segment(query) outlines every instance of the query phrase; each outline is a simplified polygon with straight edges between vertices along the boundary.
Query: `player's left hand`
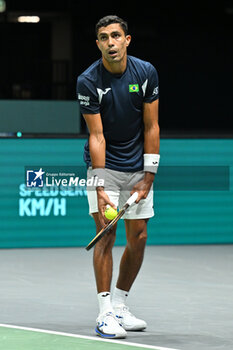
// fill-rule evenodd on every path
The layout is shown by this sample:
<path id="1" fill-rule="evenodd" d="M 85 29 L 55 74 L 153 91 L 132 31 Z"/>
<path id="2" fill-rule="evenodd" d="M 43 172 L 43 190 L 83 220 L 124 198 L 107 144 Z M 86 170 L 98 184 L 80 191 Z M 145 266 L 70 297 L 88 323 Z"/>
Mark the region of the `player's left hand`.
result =
<path id="1" fill-rule="evenodd" d="M 138 192 L 138 197 L 135 203 L 140 203 L 138 202 L 142 199 L 146 199 L 149 192 L 153 183 L 155 174 L 147 172 L 146 172 L 144 177 L 143 180 L 139 181 L 133 188 L 130 194 L 132 195 L 134 192 Z"/>

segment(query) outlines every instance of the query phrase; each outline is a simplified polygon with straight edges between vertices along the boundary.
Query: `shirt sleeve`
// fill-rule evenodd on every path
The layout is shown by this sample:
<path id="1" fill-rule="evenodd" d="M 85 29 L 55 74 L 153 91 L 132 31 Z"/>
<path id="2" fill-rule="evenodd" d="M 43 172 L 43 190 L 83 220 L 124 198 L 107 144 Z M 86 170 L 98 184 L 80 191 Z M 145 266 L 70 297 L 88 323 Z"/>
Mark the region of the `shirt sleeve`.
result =
<path id="1" fill-rule="evenodd" d="M 144 99 L 143 102 L 150 103 L 158 99 L 159 97 L 159 84 L 158 75 L 157 71 L 153 65 L 149 64 L 148 73 L 148 77 L 146 86 L 145 91 Z"/>
<path id="2" fill-rule="evenodd" d="M 79 76 L 77 80 L 76 92 L 78 101 L 80 106 L 80 110 L 82 114 L 95 114 L 100 113 L 100 106 L 97 91 L 93 83 L 86 78 L 82 76 Z"/>

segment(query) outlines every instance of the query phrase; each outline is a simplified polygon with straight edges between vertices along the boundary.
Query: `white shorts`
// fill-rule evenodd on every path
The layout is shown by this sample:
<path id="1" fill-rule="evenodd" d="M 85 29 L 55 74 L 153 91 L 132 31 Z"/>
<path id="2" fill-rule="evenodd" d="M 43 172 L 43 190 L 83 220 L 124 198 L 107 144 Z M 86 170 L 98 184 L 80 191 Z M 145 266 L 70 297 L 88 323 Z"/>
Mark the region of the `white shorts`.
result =
<path id="1" fill-rule="evenodd" d="M 112 202 L 120 209 L 121 209 L 127 200 L 130 196 L 130 193 L 134 185 L 143 179 L 144 175 L 144 171 L 134 172 L 121 172 L 109 169 L 105 169 L 106 173 L 105 184 L 105 191 L 109 197 Z M 132 204 L 127 210 L 122 219 L 145 219 L 150 218 L 154 216 L 153 201 L 153 183 L 146 199 L 142 199 L 138 204 Z M 98 212 L 97 194 L 95 188 L 91 187 L 87 187 L 87 194 L 89 206 L 89 214 L 91 215 Z M 87 172 L 87 179 L 90 179 L 92 176 L 92 170 L 90 167 Z"/>

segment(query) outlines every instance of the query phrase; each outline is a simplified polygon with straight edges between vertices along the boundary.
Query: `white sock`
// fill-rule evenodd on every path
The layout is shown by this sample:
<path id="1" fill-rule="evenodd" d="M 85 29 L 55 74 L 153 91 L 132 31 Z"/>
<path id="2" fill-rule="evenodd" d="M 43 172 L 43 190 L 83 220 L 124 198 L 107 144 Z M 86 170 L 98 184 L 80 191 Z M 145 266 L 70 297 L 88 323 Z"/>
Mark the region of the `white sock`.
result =
<path id="1" fill-rule="evenodd" d="M 102 293 L 98 293 L 97 296 L 99 304 L 99 306 L 100 314 L 108 312 L 113 312 L 113 308 L 111 302 L 111 296 L 110 292 L 100 292 Z"/>
<path id="2" fill-rule="evenodd" d="M 119 305 L 125 305 L 127 297 L 128 297 L 129 292 L 127 291 L 122 290 L 117 288 L 118 287 L 115 287 L 113 293 L 112 299 L 112 303 L 113 307 L 115 307 Z"/>

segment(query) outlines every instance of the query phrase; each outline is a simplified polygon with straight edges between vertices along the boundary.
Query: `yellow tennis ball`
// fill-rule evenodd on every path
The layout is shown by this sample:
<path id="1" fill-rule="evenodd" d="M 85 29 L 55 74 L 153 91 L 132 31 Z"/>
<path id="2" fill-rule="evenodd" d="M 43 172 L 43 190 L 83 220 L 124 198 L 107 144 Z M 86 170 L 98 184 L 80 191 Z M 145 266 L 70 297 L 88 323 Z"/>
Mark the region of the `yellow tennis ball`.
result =
<path id="1" fill-rule="evenodd" d="M 109 220 L 113 220 L 117 215 L 117 210 L 116 210 L 110 206 L 107 206 L 106 210 L 105 211 L 105 217 Z"/>

